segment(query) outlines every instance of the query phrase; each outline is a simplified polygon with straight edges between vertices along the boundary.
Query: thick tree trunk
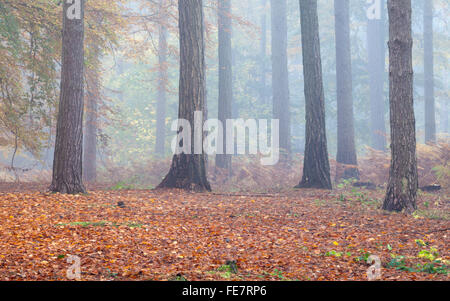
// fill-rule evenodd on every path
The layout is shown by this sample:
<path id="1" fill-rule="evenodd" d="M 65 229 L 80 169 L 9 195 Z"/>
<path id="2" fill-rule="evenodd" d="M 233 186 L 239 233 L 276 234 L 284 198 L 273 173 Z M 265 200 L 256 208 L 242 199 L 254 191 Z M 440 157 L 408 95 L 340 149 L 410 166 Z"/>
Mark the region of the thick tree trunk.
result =
<path id="1" fill-rule="evenodd" d="M 67 17 L 68 8 L 72 5 L 64 2 L 63 14 L 62 53 L 61 87 L 59 109 L 57 124 L 52 183 L 50 187 L 51 191 L 56 192 L 74 194 L 86 192 L 82 179 L 83 135 L 84 85 L 84 0 L 81 0 L 81 19 L 74 19 L 72 20 Z"/>
<path id="2" fill-rule="evenodd" d="M 416 209 L 416 195 L 418 187 L 418 182 L 416 148 L 416 140 L 413 92 L 412 48 L 413 44 L 411 26 L 411 0 L 388 0 L 390 40 L 389 38 L 390 78 L 390 113 L 391 135 L 391 151 L 392 155 L 389 182 L 386 196 L 383 206 L 383 210 L 396 211 L 403 211 L 411 213 Z"/>
<path id="3" fill-rule="evenodd" d="M 337 162 L 343 164 L 352 166 L 347 168 L 342 176 L 344 178 L 354 178 L 359 179 L 359 173 L 357 167 L 357 158 L 355 145 L 354 116 L 352 86 L 352 67 L 351 56 L 350 29 L 349 0 L 334 0 L 335 10 L 335 23 L 336 45 L 336 66 L 337 88 L 337 108 L 338 122 L 337 127 L 338 137 Z"/>
<path id="4" fill-rule="evenodd" d="M 167 22 L 166 18 L 166 14 L 164 6 L 164 1 L 161 0 L 160 5 L 159 38 L 159 43 L 158 47 L 159 63 L 158 92 L 157 106 L 156 135 L 155 153 L 159 155 L 164 155 L 165 151 L 166 129 L 166 97 L 168 78 L 168 61 L 167 63 L 168 47 L 167 42 L 168 34 L 167 28 L 164 23 Z"/>
<path id="5" fill-rule="evenodd" d="M 272 78 L 273 100 L 273 118 L 280 120 L 280 147 L 282 156 L 281 159 L 285 159 L 288 158 L 291 151 L 290 119 L 289 100 L 289 88 L 288 67 L 287 44 L 287 38 L 288 34 L 287 27 L 287 0 L 271 0 L 272 30 Z"/>
<path id="6" fill-rule="evenodd" d="M 267 72 L 266 67 L 267 45 L 267 16 L 266 12 L 267 6 L 267 0 L 261 0 L 262 9 L 261 22 L 261 32 L 260 55 L 260 87 L 259 91 L 261 104 L 267 104 L 267 91 L 266 78 Z"/>
<path id="7" fill-rule="evenodd" d="M 425 100 L 425 143 L 436 143 L 436 127 L 435 108 L 434 85 L 434 68 L 433 45 L 433 0 L 425 0 L 424 3 L 424 72 L 425 82 L 424 86 Z"/>
<path id="8" fill-rule="evenodd" d="M 83 162 L 84 166 L 83 170 L 84 174 L 84 180 L 89 183 L 94 183 L 97 178 L 97 142 L 98 120 L 98 98 L 100 94 L 100 82 L 98 76 L 100 75 L 92 69 L 92 74 L 88 76 L 89 83 L 88 84 L 86 112 L 85 134 L 84 141 L 84 158 Z"/>
<path id="9" fill-rule="evenodd" d="M 306 140 L 304 164 L 302 182 L 295 188 L 309 188 L 332 189 L 330 174 L 330 167 L 328 155 L 326 134 L 324 92 L 323 88 L 322 67 L 320 52 L 319 28 L 317 10 L 317 0 L 300 0 L 301 24 L 303 54 L 305 102 L 306 104 Z"/>
<path id="10" fill-rule="evenodd" d="M 231 41 L 232 33 L 231 6 L 231 0 L 219 0 L 218 22 L 219 34 L 219 93 L 218 118 L 225 127 L 227 119 L 232 119 L 232 101 L 233 97 L 232 84 L 232 45 Z M 232 161 L 231 155 L 227 154 L 217 154 L 216 159 L 216 167 L 219 168 L 226 169 L 230 175 L 231 173 L 232 169 L 231 159 Z M 227 143 L 226 135 L 223 135 L 223 144 L 225 150 Z"/>
<path id="11" fill-rule="evenodd" d="M 207 117 L 206 103 L 205 68 L 205 62 L 204 25 L 202 0 L 178 0 L 179 12 L 180 52 L 180 77 L 179 100 L 179 119 L 183 119 L 189 121 L 191 125 L 191 150 L 190 154 L 183 153 L 174 155 L 171 168 L 168 174 L 157 188 L 177 188 L 195 191 L 211 191 L 210 185 L 207 179 L 206 174 L 207 159 L 205 153 L 199 154 L 195 154 L 195 150 L 194 117 L 196 111 L 203 112 L 203 122 Z M 202 130 L 200 143 L 203 143 L 204 134 Z M 201 147 L 203 151 L 203 145 Z"/>
<path id="12" fill-rule="evenodd" d="M 368 52 L 368 66 L 370 86 L 370 120 L 371 144 L 374 149 L 382 151 L 386 151 L 386 142 L 385 107 L 384 94 L 386 50 L 385 43 L 385 11 L 384 6 L 382 4 L 381 19 L 368 20 L 367 42 Z"/>

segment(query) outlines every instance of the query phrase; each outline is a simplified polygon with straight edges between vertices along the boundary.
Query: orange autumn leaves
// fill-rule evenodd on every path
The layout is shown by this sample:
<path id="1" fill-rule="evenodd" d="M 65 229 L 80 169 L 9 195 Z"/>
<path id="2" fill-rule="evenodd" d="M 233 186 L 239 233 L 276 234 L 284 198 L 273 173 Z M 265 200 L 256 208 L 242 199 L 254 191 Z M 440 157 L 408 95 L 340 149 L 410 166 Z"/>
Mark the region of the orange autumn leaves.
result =
<path id="1" fill-rule="evenodd" d="M 180 274 L 188 280 L 366 280 L 367 263 L 357 259 L 367 253 L 378 255 L 385 264 L 393 253 L 414 257 L 420 249 L 415 240 L 420 239 L 429 242 L 438 249 L 442 258 L 448 259 L 448 232 L 431 232 L 448 226 L 448 221 L 409 217 L 398 214 L 386 215 L 372 207 L 365 207 L 355 202 L 339 203 L 332 192 L 312 191 L 295 191 L 267 196 L 202 194 L 192 194 L 180 191 L 106 191 L 91 191 L 88 195 L 69 196 L 36 192 L 0 193 L 0 280 L 66 280 L 66 271 L 69 266 L 65 259 L 69 255 L 80 256 L 81 262 L 82 280 L 165 280 Z M 411 273 L 383 267 L 383 279 L 446 279 L 446 274 Z M 236 260 L 238 273 L 224 273 L 223 266 L 229 260 Z M 124 209 L 117 206 L 119 200 L 125 204 Z M 315 202 L 320 198 L 324 203 Z"/>

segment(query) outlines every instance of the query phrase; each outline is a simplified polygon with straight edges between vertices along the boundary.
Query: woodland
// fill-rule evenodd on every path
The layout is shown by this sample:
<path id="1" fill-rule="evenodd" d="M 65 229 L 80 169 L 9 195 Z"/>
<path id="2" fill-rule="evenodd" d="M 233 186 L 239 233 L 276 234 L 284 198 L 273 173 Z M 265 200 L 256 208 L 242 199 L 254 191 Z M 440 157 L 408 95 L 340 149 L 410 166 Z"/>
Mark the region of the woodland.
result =
<path id="1" fill-rule="evenodd" d="M 450 3 L 446 0 L 109 0 L 0 0 L 0 281 L 371 281 L 448 281 L 450 261 L 450 156 L 449 113 Z"/>

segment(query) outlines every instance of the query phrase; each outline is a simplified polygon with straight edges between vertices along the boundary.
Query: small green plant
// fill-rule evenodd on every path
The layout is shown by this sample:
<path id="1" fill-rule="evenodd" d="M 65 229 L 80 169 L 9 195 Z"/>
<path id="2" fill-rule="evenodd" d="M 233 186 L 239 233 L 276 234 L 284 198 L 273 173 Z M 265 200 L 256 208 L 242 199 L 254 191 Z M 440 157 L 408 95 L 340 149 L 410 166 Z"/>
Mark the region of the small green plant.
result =
<path id="1" fill-rule="evenodd" d="M 342 202 L 346 202 L 347 200 L 345 196 L 343 195 L 345 194 L 340 194 L 339 197 L 339 201 Z"/>
<path id="2" fill-rule="evenodd" d="M 330 251 L 329 251 L 324 254 L 324 256 L 331 257 L 329 256 L 341 257 L 343 254 L 341 252 L 337 252 L 334 250 Z"/>
<path id="3" fill-rule="evenodd" d="M 275 269 L 272 273 L 264 272 L 262 273 L 264 274 L 259 277 L 261 278 L 265 276 L 265 275 L 267 276 L 276 277 L 280 280 L 284 281 L 287 280 L 285 276 L 284 276 L 282 271 L 277 269 Z"/>
<path id="4" fill-rule="evenodd" d="M 345 189 L 350 187 L 359 180 L 356 180 L 358 179 L 352 178 L 350 179 L 342 179 L 340 183 L 336 186 L 340 189 Z"/>
<path id="5" fill-rule="evenodd" d="M 353 259 L 357 262 L 367 262 L 369 258 L 371 255 L 371 253 L 367 252 L 364 250 L 360 250 L 358 251 L 362 254 L 358 257 L 357 257 Z"/>
<path id="6" fill-rule="evenodd" d="M 175 275 L 169 278 L 168 281 L 177 281 L 184 282 L 188 281 L 183 275 L 179 274 L 178 274 L 176 275 Z"/>
<path id="7" fill-rule="evenodd" d="M 222 277 L 220 278 L 230 279 L 233 275 L 238 273 L 238 270 L 237 265 L 235 261 L 228 261 L 227 263 L 221 266 L 216 270 L 208 272 L 208 273 L 213 274 L 217 274 L 217 273 Z"/>
<path id="8" fill-rule="evenodd" d="M 438 253 L 436 248 L 432 247 L 428 250 L 421 250 L 418 255 L 419 258 L 424 258 L 430 261 L 434 261 L 435 259 L 439 257 L 439 253 Z"/>

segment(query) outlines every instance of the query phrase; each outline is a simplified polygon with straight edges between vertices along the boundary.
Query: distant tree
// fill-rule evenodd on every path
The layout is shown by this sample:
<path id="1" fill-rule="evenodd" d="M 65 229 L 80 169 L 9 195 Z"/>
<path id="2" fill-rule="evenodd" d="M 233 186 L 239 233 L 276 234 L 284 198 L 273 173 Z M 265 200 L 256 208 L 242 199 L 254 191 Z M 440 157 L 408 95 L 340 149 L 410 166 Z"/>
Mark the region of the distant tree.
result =
<path id="1" fill-rule="evenodd" d="M 168 36 L 168 32 L 166 24 L 167 13 L 164 4 L 165 0 L 160 0 L 159 7 L 159 21 L 158 19 L 159 27 L 159 37 L 158 50 L 159 68 L 158 85 L 157 89 L 158 91 L 157 106 L 156 135 L 155 152 L 162 156 L 165 152 L 166 128 L 166 121 L 167 99 L 166 95 L 168 82 L 168 64 L 167 60 L 168 52 L 168 47 L 167 42 Z"/>
<path id="2" fill-rule="evenodd" d="M 303 174 L 302 180 L 296 188 L 309 188 L 332 189 L 327 144 L 325 118 L 325 109 L 321 58 L 320 51 L 319 27 L 316 0 L 300 0 L 302 42 L 303 54 L 304 84 L 306 111 L 306 141 Z"/>
<path id="3" fill-rule="evenodd" d="M 180 54 L 180 76 L 179 99 L 179 119 L 187 120 L 191 126 L 191 141 L 197 140 L 194 134 L 195 125 L 194 120 L 195 112 L 199 111 L 203 113 L 203 122 L 207 118 L 205 76 L 206 72 L 205 57 L 204 24 L 202 0 L 178 0 L 179 12 Z M 184 152 L 174 155 L 171 167 L 169 173 L 157 188 L 177 188 L 195 191 L 210 191 L 211 189 L 206 176 L 207 162 L 207 158 L 204 152 L 201 154 L 195 154 L 195 143 L 191 143 L 190 154 Z M 183 147 L 187 141 L 182 140 L 179 147 Z M 200 143 L 202 143 L 204 134 L 202 130 Z M 179 130 L 181 133 L 184 129 L 180 123 Z"/>
<path id="4" fill-rule="evenodd" d="M 343 164 L 348 165 L 357 166 L 357 157 L 355 145 L 354 114 L 352 88 L 352 68 L 351 55 L 350 32 L 350 23 L 349 0 L 334 0 L 335 10 L 335 24 L 336 46 L 336 67 L 337 89 L 337 113 L 338 117 L 337 130 L 338 135 L 337 162 Z M 346 168 L 342 178 L 359 178 L 359 173 L 356 167 Z"/>
<path id="5" fill-rule="evenodd" d="M 441 101 L 441 131 L 444 133 L 449 133 L 449 108 L 448 110 L 449 104 L 448 99 L 443 98 Z"/>
<path id="6" fill-rule="evenodd" d="M 232 118 L 232 109 L 233 93 L 232 84 L 233 80 L 232 75 L 232 30 L 231 7 L 231 0 L 218 0 L 218 17 L 219 39 L 219 92 L 218 115 L 219 120 L 225 125 L 227 120 Z M 231 173 L 232 163 L 231 155 L 227 154 L 217 154 L 216 159 L 216 167 L 227 170 L 229 174 Z M 227 143 L 226 135 L 223 135 L 223 142 L 224 150 Z"/>
<path id="7" fill-rule="evenodd" d="M 65 0 L 63 7 L 62 57 L 60 97 L 55 146 L 52 183 L 50 187 L 51 191 L 56 192 L 72 194 L 82 193 L 86 192 L 83 182 L 82 176 L 83 130 L 84 92 L 84 0 L 80 0 L 80 8 L 81 18 L 68 18 L 68 12 L 69 8 L 77 4 L 69 4 Z"/>
<path id="8" fill-rule="evenodd" d="M 390 114 L 391 136 L 391 151 L 392 155 L 391 162 L 389 182 L 383 206 L 383 210 L 394 211 L 403 211 L 411 213 L 416 209 L 416 197 L 418 186 L 417 159 L 416 154 L 416 141 L 413 90 L 412 45 L 413 47 L 411 16 L 411 0 L 388 0 L 389 24 L 390 92 Z"/>
<path id="9" fill-rule="evenodd" d="M 83 165 L 84 181 L 91 183 L 95 182 L 97 178 L 97 146 L 98 124 L 98 106 L 100 94 L 100 75 L 97 69 L 87 68 L 86 76 L 87 88 L 86 120 L 85 125 L 83 161 Z M 99 60 L 98 54 L 99 50 L 98 47 L 95 51 L 97 52 L 97 60 Z"/>
<path id="10" fill-rule="evenodd" d="M 370 121 L 371 145 L 375 150 L 386 151 L 386 144 L 385 103 L 384 92 L 386 56 L 385 25 L 385 10 L 384 6 L 385 0 L 381 0 L 381 18 L 368 19 L 367 39 L 368 59 L 368 65 L 370 88 Z"/>
<path id="11" fill-rule="evenodd" d="M 280 120 L 280 147 L 285 156 L 289 154 L 291 151 L 290 118 L 289 101 L 289 80 L 288 67 L 287 44 L 288 29 L 287 28 L 287 0 L 271 0 L 272 32 L 272 78 L 273 100 L 273 118 Z"/>
<path id="12" fill-rule="evenodd" d="M 425 82 L 424 86 L 425 100 L 425 143 L 436 143 L 436 125 L 435 108 L 434 85 L 434 60 L 433 49 L 434 51 L 433 42 L 433 0 L 425 0 L 424 4 L 424 72 Z"/>
<path id="13" fill-rule="evenodd" d="M 266 64 L 267 48 L 267 16 L 266 12 L 267 6 L 267 0 L 260 0 L 262 8 L 261 21 L 261 31 L 260 54 L 260 82 L 259 95 L 261 104 L 267 104 L 267 91 L 266 76 L 267 72 L 266 68 L 267 68 Z"/>

